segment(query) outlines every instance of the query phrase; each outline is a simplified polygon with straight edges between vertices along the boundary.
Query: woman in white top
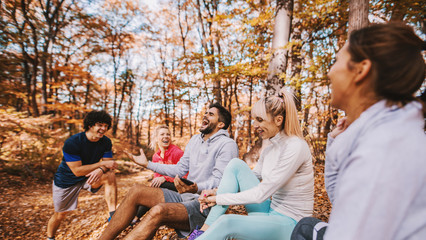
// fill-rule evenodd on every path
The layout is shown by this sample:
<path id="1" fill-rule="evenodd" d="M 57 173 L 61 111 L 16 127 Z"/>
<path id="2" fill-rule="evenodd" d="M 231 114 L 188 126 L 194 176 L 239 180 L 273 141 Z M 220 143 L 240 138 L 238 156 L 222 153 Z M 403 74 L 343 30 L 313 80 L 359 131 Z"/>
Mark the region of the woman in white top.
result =
<path id="1" fill-rule="evenodd" d="M 425 76 L 425 63 L 421 52 L 425 44 L 415 33 L 412 28 L 399 23 L 375 24 L 352 32 L 347 42 L 336 56 L 336 61 L 328 74 L 332 90 L 331 105 L 345 111 L 347 117 L 339 122 L 336 129 L 329 134 L 326 154 L 325 177 L 326 188 L 333 206 L 324 238 L 328 240 L 344 239 L 348 240 L 363 239 L 387 240 L 406 239 L 426 239 L 426 136 L 424 132 L 424 106 L 414 96 L 424 82 Z M 320 240 L 324 231 L 315 226 L 315 233 L 307 227 L 319 221 L 304 218 L 295 229 L 293 239 L 310 239 L 316 234 Z"/>
<path id="2" fill-rule="evenodd" d="M 202 192 L 199 200 L 202 208 L 215 205 L 211 210 L 202 228 L 193 232 L 188 239 L 207 239 L 211 240 L 232 238 L 241 239 L 266 239 L 270 240 L 279 239 L 289 239 L 292 231 L 298 220 L 307 216 L 311 216 L 313 209 L 314 179 L 311 153 L 308 145 L 303 138 L 293 97 L 290 93 L 282 89 L 279 96 L 272 96 L 260 99 L 253 107 L 254 125 L 261 138 L 270 140 L 271 144 L 264 149 L 253 172 L 243 160 L 235 159 L 231 160 L 225 170 L 219 186 L 217 190 L 210 190 Z M 247 208 L 248 216 L 236 215 L 224 215 L 229 205 L 236 205 L 243 204 Z"/>

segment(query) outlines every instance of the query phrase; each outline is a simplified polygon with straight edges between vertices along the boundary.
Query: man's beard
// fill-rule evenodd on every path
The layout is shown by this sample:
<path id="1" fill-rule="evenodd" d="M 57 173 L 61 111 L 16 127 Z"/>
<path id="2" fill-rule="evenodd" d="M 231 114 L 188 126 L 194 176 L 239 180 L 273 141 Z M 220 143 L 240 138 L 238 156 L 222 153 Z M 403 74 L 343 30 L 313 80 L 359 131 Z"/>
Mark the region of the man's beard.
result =
<path id="1" fill-rule="evenodd" d="M 203 134 L 208 134 L 212 132 L 216 127 L 218 123 L 214 124 L 213 123 L 209 123 L 207 127 L 205 129 L 201 129 L 200 127 L 199 131 Z"/>

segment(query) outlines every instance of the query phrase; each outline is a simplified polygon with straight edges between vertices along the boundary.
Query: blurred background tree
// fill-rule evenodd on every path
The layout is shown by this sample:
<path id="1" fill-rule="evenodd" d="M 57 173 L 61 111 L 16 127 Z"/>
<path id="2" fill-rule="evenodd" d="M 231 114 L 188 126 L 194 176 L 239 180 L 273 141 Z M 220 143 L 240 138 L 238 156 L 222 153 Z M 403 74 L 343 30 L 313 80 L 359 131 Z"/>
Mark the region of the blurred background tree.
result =
<path id="1" fill-rule="evenodd" d="M 0 168 L 14 174 L 28 174 L 40 178 L 50 179 L 60 160 L 63 141 L 69 136 L 82 130 L 82 120 L 87 112 L 93 109 L 105 109 L 113 116 L 112 135 L 116 157 L 121 158 L 120 152 L 123 148 L 144 147 L 149 143 L 152 129 L 158 124 L 169 124 L 176 143 L 183 148 L 191 136 L 198 133 L 199 122 L 208 102 L 218 101 L 232 112 L 233 117 L 230 132 L 240 147 L 240 156 L 245 157 L 250 164 L 255 164 L 258 153 L 249 151 L 260 144 L 251 122 L 251 105 L 260 97 L 284 86 L 294 91 L 305 136 L 311 145 L 316 164 L 323 162 L 327 134 L 342 113 L 330 107 L 330 83 L 326 76 L 336 52 L 342 47 L 351 30 L 373 22 L 402 21 L 411 25 L 421 37 L 425 39 L 425 1 L 399 0 L 308 0 L 164 0 L 148 5 L 141 1 L 119 0 L 5 0 L 0 3 Z"/>

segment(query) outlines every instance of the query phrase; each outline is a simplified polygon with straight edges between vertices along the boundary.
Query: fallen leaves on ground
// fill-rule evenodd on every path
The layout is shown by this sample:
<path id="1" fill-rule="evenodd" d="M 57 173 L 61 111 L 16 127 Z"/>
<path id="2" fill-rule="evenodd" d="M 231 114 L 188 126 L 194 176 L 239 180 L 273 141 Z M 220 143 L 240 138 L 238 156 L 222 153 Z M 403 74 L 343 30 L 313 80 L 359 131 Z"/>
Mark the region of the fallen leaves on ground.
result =
<path id="1" fill-rule="evenodd" d="M 47 222 L 53 213 L 52 190 L 52 183 L 41 182 L 25 180 L 20 177 L 9 175 L 2 173 L 0 176 L 1 183 L 0 190 L 1 195 L 0 206 L 0 239 L 42 239 L 46 237 Z M 70 212 L 62 223 L 56 235 L 56 240 L 67 239 L 97 239 L 100 235 L 107 225 L 107 220 L 108 216 L 106 204 L 103 197 L 103 190 L 96 194 L 82 190 L 79 197 L 79 202 L 77 210 Z M 324 186 L 323 164 L 316 164 L 315 169 L 315 195 L 314 216 L 325 221 L 328 219 L 331 208 Z M 152 177 L 152 172 L 146 170 L 138 173 L 133 173 L 125 175 L 121 174 L 118 175 L 118 204 L 122 201 L 125 195 L 132 186 L 137 183 L 147 184 Z M 158 230 L 154 240 L 173 239 L 177 239 L 177 235 L 173 229 L 163 226 Z M 243 206 L 232 206 L 227 213 L 242 214 L 246 214 L 245 210 Z M 133 227 L 129 227 L 116 239 L 122 239 Z"/>

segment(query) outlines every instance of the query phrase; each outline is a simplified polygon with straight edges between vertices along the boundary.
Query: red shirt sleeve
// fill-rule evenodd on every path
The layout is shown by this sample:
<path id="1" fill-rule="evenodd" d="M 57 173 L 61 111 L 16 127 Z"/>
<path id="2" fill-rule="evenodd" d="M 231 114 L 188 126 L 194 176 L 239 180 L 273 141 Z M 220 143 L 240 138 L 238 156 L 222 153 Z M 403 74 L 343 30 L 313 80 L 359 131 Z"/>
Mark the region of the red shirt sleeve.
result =
<path id="1" fill-rule="evenodd" d="M 185 151 L 183 151 L 178 147 L 174 145 L 173 152 L 171 153 L 172 161 L 175 164 L 177 164 L 182 156 L 183 156 L 184 152 Z M 182 178 L 187 178 L 188 174 L 187 172 L 187 174 Z"/>
<path id="2" fill-rule="evenodd" d="M 174 145 L 172 146 L 174 146 L 172 150 L 171 148 L 171 152 L 170 156 L 171 160 L 173 163 L 173 164 L 177 164 L 182 156 L 183 156 L 184 152 L 178 147 Z"/>
<path id="3" fill-rule="evenodd" d="M 163 163 L 163 161 L 160 156 L 160 151 L 158 151 L 153 155 L 152 160 L 152 162 L 161 163 Z M 159 177 L 164 176 L 158 173 L 154 173 L 154 178 L 155 178 Z"/>
<path id="4" fill-rule="evenodd" d="M 183 155 L 183 151 L 178 147 L 175 145 L 171 144 L 166 152 L 164 161 L 169 163 L 170 164 L 177 164 L 182 156 Z M 174 178 L 166 176 L 165 175 L 166 181 L 171 182 L 175 181 L 174 180 Z"/>
<path id="5" fill-rule="evenodd" d="M 164 154 L 164 159 L 160 158 L 161 151 L 156 152 L 153 156 L 152 158 L 152 162 L 156 162 L 164 164 L 177 164 L 182 156 L 184 152 L 178 147 L 175 145 L 171 144 Z M 157 173 L 154 173 L 154 178 L 159 177 L 164 177 L 168 182 L 172 182 L 174 181 L 174 177 L 165 176 Z M 188 175 L 185 175 L 185 179 L 186 177 Z"/>

